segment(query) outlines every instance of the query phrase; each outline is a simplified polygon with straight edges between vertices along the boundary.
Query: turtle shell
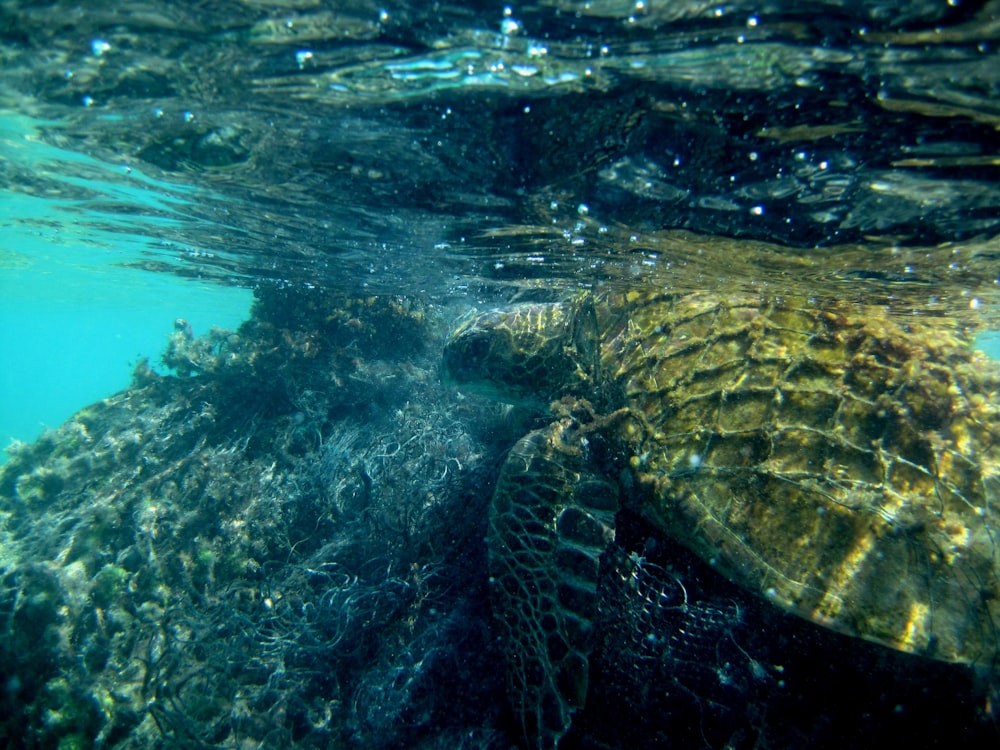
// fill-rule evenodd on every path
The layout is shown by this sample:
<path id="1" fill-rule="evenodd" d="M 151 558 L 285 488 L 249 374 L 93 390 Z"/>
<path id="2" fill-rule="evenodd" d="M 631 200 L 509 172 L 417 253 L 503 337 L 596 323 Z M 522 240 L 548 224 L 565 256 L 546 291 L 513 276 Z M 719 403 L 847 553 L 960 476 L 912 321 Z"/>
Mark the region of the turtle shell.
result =
<path id="1" fill-rule="evenodd" d="M 1000 517 L 1000 378 L 996 364 L 936 321 L 901 320 L 880 309 L 805 298 L 766 298 L 632 289 L 581 294 L 567 302 L 524 306 L 471 319 L 456 331 L 446 348 L 446 365 L 456 383 L 486 384 L 484 390 L 520 399 L 534 382 L 540 399 L 558 399 L 555 422 L 523 439 L 512 451 L 496 488 L 491 516 L 490 550 L 496 614 L 507 639 L 512 696 L 528 731 L 543 745 L 555 744 L 586 695 L 586 669 L 598 558 L 614 528 L 614 513 L 623 503 L 745 589 L 820 625 L 908 652 L 995 670 L 1000 643 Z"/>

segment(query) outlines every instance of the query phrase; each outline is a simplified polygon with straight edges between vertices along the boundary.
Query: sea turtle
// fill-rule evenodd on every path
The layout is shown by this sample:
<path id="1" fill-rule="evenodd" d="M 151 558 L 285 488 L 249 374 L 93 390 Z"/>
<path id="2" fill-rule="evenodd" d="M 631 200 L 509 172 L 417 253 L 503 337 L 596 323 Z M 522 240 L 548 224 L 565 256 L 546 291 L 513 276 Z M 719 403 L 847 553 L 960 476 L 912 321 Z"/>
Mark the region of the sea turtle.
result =
<path id="1" fill-rule="evenodd" d="M 997 673 L 1000 637 L 1000 368 L 939 319 L 893 317 L 885 309 L 804 297 L 629 289 L 582 291 L 561 302 L 520 304 L 476 314 L 454 330 L 443 352 L 446 377 L 460 386 L 514 401 L 551 402 L 552 421 L 517 441 L 505 461 L 491 503 L 488 541 L 494 614 L 505 643 L 510 698 L 532 746 L 555 747 L 586 698 L 599 558 L 614 534 L 616 512 L 626 506 L 736 583 L 783 608 L 821 625 L 898 649 Z"/>

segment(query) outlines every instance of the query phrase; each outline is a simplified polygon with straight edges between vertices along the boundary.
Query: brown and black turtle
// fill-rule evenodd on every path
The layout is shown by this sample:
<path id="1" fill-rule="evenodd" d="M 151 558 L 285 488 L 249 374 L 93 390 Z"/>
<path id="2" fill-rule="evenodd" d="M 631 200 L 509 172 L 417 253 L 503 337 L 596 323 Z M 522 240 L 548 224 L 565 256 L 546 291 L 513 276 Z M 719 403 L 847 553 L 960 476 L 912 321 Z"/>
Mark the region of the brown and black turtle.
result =
<path id="1" fill-rule="evenodd" d="M 626 506 L 738 584 L 783 608 L 820 625 L 905 651 L 996 672 L 1000 642 L 1000 380 L 997 365 L 934 320 L 898 320 L 879 308 L 863 308 L 836 301 L 628 289 L 580 293 L 564 302 L 522 304 L 478 314 L 458 327 L 445 347 L 445 372 L 458 385 L 512 400 L 552 402 L 553 422 L 521 438 L 507 456 L 492 501 L 488 537 L 494 615 L 504 637 L 510 697 L 531 744 L 555 747 L 586 698 L 599 558 L 614 534 L 616 512 Z"/>

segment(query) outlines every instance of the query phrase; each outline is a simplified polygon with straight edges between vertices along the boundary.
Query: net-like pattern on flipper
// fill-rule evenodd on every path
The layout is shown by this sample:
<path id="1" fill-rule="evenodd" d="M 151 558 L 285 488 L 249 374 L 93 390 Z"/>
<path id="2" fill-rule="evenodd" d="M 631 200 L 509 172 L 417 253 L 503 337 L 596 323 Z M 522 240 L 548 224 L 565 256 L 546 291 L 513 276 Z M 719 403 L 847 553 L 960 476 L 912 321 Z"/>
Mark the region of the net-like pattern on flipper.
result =
<path id="1" fill-rule="evenodd" d="M 603 389 L 629 409 L 635 419 L 621 434 L 639 480 L 652 495 L 641 510 L 669 534 L 749 588 L 816 622 L 905 650 L 989 666 L 997 657 L 1000 616 L 1000 531 L 997 505 L 1000 475 L 1000 368 L 949 336 L 944 326 L 914 320 L 905 327 L 879 310 L 854 310 L 843 304 L 794 300 L 726 299 L 707 295 L 631 294 L 601 299 Z"/>
<path id="2" fill-rule="evenodd" d="M 569 728 L 572 714 L 583 706 L 587 695 L 600 556 L 611 540 L 618 501 L 617 487 L 588 469 L 586 445 L 569 420 L 529 434 L 513 447 L 499 478 L 491 511 L 489 541 L 492 606 L 507 662 L 508 693 L 527 742 L 533 747 L 553 748 Z"/>

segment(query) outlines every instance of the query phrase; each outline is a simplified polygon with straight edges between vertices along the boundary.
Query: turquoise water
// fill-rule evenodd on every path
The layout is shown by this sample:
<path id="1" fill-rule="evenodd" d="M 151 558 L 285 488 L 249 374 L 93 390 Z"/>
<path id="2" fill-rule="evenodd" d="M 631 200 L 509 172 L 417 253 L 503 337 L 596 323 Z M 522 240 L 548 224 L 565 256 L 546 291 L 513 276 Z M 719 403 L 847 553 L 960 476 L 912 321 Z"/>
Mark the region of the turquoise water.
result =
<path id="1" fill-rule="evenodd" d="M 198 334 L 212 327 L 234 328 L 247 317 L 252 294 L 248 290 L 181 278 L 172 274 L 150 273 L 124 264 L 141 262 L 152 255 L 190 253 L 190 248 L 166 247 L 157 234 L 168 223 L 173 229 L 187 221 L 181 212 L 191 196 L 179 195 L 180 188 L 146 178 L 138 170 L 129 170 L 44 144 L 35 136 L 36 123 L 21 115 L 0 112 L 0 153 L 8 170 L 28 176 L 24 183 L 9 182 L 0 193 L 0 443 L 5 448 L 12 440 L 32 441 L 46 428 L 57 427 L 75 411 L 128 385 L 134 364 L 146 357 L 155 368 L 177 317 L 184 317 Z M 146 216 L 121 214 L 121 206 L 149 211 Z"/>
<path id="2" fill-rule="evenodd" d="M 980 336 L 977 342 L 979 347 L 993 358 L 1000 360 L 1000 333 L 992 332 Z"/>
<path id="3" fill-rule="evenodd" d="M 54 257 L 53 248 L 38 237 L 33 244 L 23 243 L 21 254 L 28 260 L 22 268 L 5 267 L 0 275 L 0 348 L 4 353 L 4 365 L 0 372 L 0 442 L 33 440 L 45 427 L 55 427 L 80 408 L 127 386 L 133 367 L 144 356 L 155 366 L 176 317 L 185 317 L 197 333 L 214 326 L 234 329 L 248 314 L 250 295 L 244 290 L 211 287 L 164 277 L 153 277 L 125 269 L 108 268 Z M 6 261 L 13 255 L 5 247 Z"/>

